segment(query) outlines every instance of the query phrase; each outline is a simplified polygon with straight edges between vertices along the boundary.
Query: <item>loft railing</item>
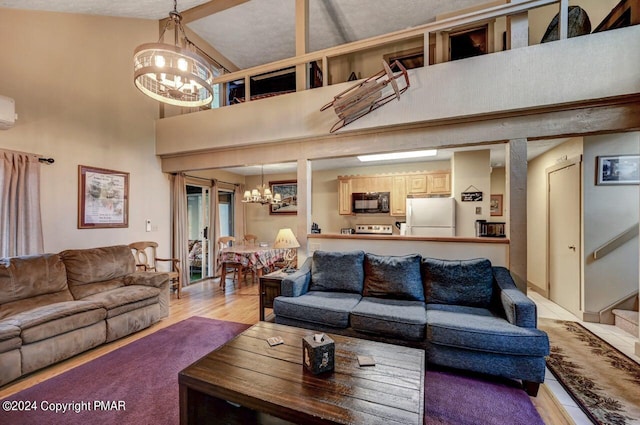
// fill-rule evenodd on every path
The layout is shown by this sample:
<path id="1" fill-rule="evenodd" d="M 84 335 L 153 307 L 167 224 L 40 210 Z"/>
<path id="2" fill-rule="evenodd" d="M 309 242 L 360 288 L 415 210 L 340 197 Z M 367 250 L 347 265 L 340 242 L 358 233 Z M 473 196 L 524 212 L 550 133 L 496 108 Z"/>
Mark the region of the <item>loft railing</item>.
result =
<path id="1" fill-rule="evenodd" d="M 423 35 L 425 41 L 424 46 L 425 66 L 429 66 L 429 34 L 434 32 L 449 31 L 492 20 L 498 18 L 522 14 L 534 9 L 552 4 L 559 3 L 560 14 L 559 25 L 560 39 L 567 38 L 568 12 L 568 0 L 524 0 L 514 2 L 495 6 L 459 15 L 423 25 L 394 32 L 325 49 L 230 73 L 223 74 L 213 80 L 213 84 L 221 84 L 239 80 L 245 80 L 245 100 L 250 101 L 250 79 L 255 76 L 317 61 L 322 61 L 322 75 L 328 76 L 329 59 L 362 51 L 375 47 L 400 42 Z M 323 85 L 328 85 L 328 78 L 324 77 Z"/>
<path id="2" fill-rule="evenodd" d="M 596 260 L 601 259 L 627 242 L 638 236 L 640 228 L 639 223 L 635 224 L 626 230 L 610 240 L 598 248 L 593 252 L 593 259 Z"/>

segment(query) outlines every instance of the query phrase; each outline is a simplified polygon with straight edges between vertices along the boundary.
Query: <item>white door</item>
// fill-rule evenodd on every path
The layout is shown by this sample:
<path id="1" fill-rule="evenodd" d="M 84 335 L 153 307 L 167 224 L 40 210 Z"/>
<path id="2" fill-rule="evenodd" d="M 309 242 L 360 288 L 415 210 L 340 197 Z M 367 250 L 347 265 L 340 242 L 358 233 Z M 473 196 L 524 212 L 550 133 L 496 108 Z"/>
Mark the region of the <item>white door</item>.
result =
<path id="1" fill-rule="evenodd" d="M 581 313 L 581 280 L 580 257 L 581 253 L 580 240 L 581 217 L 580 208 L 581 189 L 580 164 L 578 163 L 549 173 L 549 276 L 549 296 L 552 301 L 579 317 Z"/>

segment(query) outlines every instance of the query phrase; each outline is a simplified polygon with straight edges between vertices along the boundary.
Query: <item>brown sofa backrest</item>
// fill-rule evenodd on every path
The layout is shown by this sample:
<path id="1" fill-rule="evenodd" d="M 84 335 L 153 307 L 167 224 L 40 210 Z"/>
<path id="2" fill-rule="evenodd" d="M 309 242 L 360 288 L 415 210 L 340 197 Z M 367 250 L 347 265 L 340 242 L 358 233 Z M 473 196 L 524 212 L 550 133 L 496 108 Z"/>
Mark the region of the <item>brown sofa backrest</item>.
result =
<path id="1" fill-rule="evenodd" d="M 64 250 L 60 255 L 66 267 L 69 288 L 75 299 L 80 299 L 104 291 L 124 286 L 124 276 L 133 273 L 135 269 L 135 261 L 130 248 L 125 245 L 86 249 Z"/>
<path id="2" fill-rule="evenodd" d="M 67 284 L 67 277 L 64 264 L 58 254 L 42 254 L 44 255 L 16 257 L 0 259 L 0 319 L 5 318 L 24 311 L 59 302 L 74 300 Z"/>

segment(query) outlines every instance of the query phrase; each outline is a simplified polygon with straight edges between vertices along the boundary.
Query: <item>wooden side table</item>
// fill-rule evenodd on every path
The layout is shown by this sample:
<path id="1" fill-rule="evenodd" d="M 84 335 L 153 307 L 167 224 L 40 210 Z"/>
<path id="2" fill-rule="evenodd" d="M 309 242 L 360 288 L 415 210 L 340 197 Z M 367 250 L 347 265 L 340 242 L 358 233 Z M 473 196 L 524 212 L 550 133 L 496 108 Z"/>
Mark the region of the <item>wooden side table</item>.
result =
<path id="1" fill-rule="evenodd" d="M 273 308 L 274 298 L 281 295 L 281 281 L 289 275 L 279 270 L 259 277 L 259 292 L 260 296 L 259 301 L 259 313 L 260 321 L 265 321 L 265 308 Z"/>

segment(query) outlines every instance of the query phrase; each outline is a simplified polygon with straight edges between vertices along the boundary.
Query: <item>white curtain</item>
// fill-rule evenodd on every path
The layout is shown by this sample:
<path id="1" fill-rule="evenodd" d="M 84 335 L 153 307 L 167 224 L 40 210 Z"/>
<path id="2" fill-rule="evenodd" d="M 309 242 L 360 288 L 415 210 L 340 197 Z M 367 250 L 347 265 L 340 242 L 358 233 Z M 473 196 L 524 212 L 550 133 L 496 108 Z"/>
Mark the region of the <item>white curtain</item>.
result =
<path id="1" fill-rule="evenodd" d="M 0 150 L 0 257 L 8 257 L 26 255 L 40 254 L 44 252 L 40 204 L 40 164 L 36 155 Z"/>
<path id="2" fill-rule="evenodd" d="M 189 273 L 188 250 L 187 223 L 187 198 L 185 177 L 183 173 L 179 173 L 171 176 L 172 184 L 171 194 L 172 214 L 172 230 L 173 248 L 172 257 L 176 258 L 180 261 L 181 273 L 180 277 L 183 287 L 190 285 Z"/>

